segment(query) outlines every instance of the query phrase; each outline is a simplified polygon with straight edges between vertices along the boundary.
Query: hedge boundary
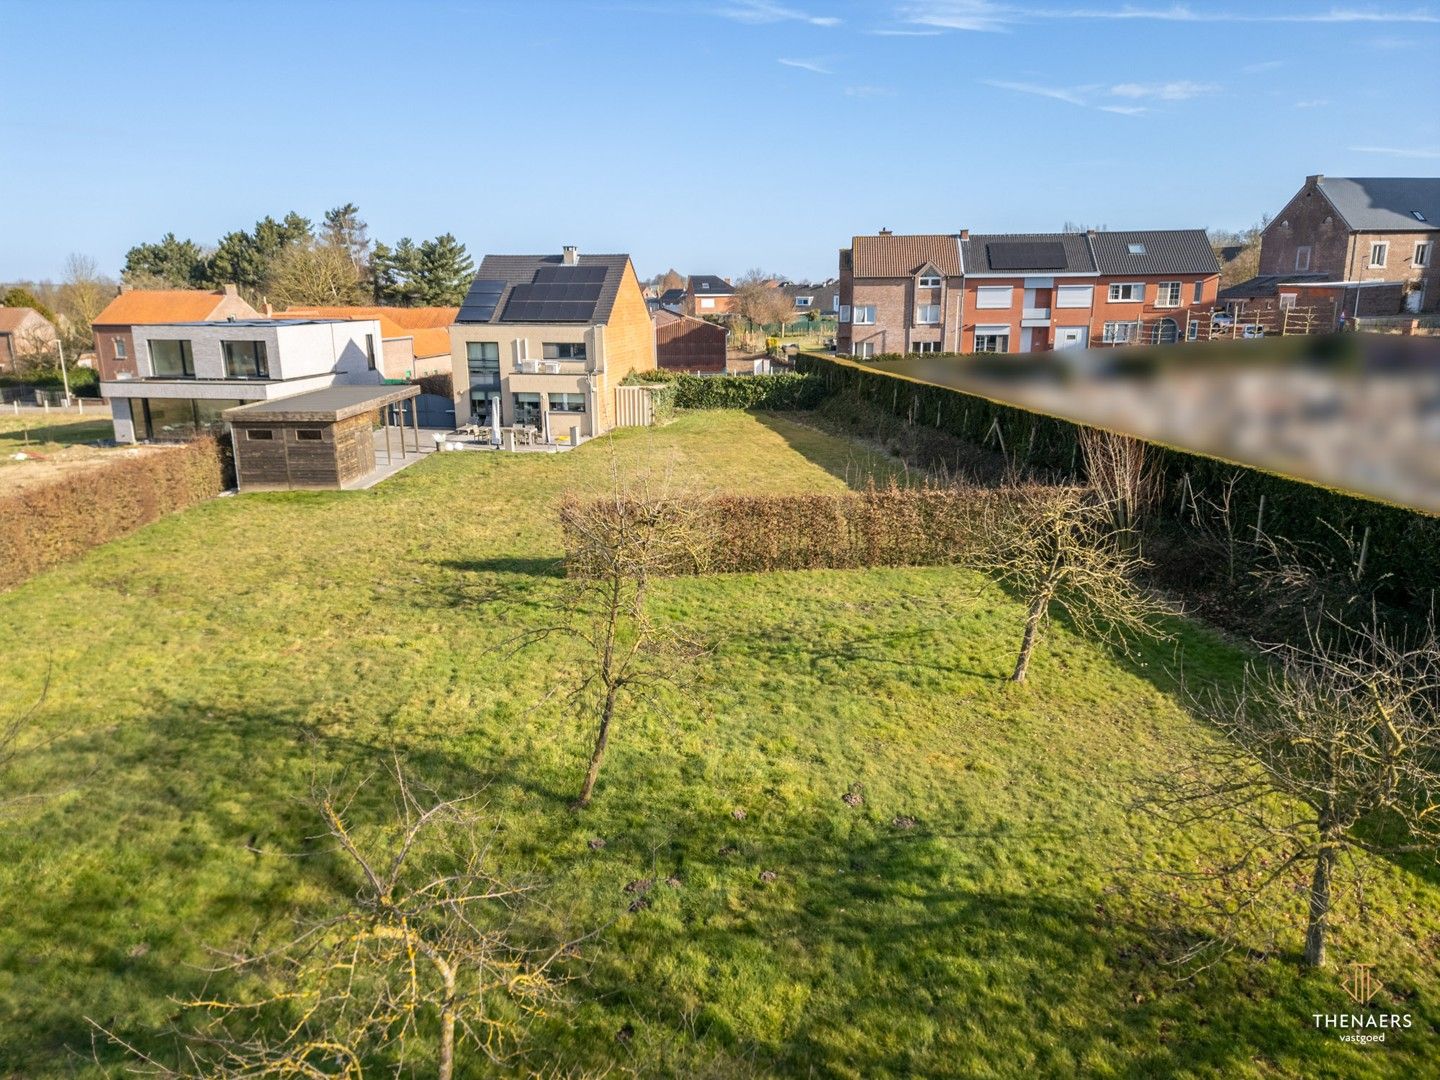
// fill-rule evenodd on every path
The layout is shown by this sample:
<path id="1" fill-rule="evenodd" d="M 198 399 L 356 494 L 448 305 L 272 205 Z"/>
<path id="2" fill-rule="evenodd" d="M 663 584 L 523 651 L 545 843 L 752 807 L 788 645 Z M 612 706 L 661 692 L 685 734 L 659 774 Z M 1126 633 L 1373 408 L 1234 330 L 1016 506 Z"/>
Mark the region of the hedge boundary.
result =
<path id="1" fill-rule="evenodd" d="M 826 394 L 824 381 L 812 375 L 789 373 L 762 375 L 696 375 L 658 371 L 642 373 L 625 381 L 633 383 L 660 384 L 673 388 L 673 408 L 706 410 L 715 409 L 757 409 L 781 411 L 807 411 L 815 408 Z"/>
<path id="2" fill-rule="evenodd" d="M 1174 522 L 1187 523 L 1195 497 L 1217 499 L 1227 481 L 1236 478 L 1230 504 L 1236 528 L 1249 532 L 1259 519 L 1267 535 L 1344 557 L 1336 531 L 1359 538 L 1369 529 L 1365 574 L 1380 602 L 1422 619 L 1429 615 L 1440 580 L 1440 517 L 1402 506 L 1145 439 L 1154 450 L 1163 485 L 1160 512 Z M 912 424 L 929 426 L 977 446 L 1004 450 L 1023 467 L 1074 477 L 1081 462 L 1076 422 L 964 391 L 809 353 L 799 354 L 796 367 L 823 382 L 827 396 L 850 394 Z"/>
<path id="3" fill-rule="evenodd" d="M 126 535 L 167 515 L 213 497 L 225 488 L 225 465 L 217 439 L 207 437 L 174 447 L 81 470 L 47 483 L 0 497 L 0 589 L 8 589 L 39 572 L 70 559 L 94 547 Z"/>

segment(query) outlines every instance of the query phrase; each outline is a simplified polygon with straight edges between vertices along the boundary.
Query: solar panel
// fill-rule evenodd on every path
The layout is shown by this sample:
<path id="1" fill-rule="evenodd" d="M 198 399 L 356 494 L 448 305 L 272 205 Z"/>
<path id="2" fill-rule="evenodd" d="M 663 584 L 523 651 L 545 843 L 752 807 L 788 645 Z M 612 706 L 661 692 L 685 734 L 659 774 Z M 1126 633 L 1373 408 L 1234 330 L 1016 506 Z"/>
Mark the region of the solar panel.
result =
<path id="1" fill-rule="evenodd" d="M 473 282 L 457 315 L 457 322 L 488 322 L 492 317 L 506 286 L 506 281 L 497 279 L 479 279 Z"/>
<path id="2" fill-rule="evenodd" d="M 545 265 L 537 270 L 533 280 L 535 284 L 558 283 L 603 283 L 606 273 L 606 267 L 602 265 Z"/>
<path id="3" fill-rule="evenodd" d="M 1063 269 L 1066 265 L 1064 245 L 1058 242 L 1006 242 L 986 244 L 991 270 Z"/>
<path id="4" fill-rule="evenodd" d="M 606 279 L 606 266 L 567 266 L 546 265 L 536 270 L 531 282 L 513 286 L 504 313 L 505 321 L 564 322 L 583 322 L 592 318 Z"/>

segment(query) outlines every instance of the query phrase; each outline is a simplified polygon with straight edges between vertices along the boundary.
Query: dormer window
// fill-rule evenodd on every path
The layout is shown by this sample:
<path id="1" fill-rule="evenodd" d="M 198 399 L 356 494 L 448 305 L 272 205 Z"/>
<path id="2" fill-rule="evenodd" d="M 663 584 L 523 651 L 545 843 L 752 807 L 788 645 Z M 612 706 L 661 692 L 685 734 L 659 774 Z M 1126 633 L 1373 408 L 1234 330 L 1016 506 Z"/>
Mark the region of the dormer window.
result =
<path id="1" fill-rule="evenodd" d="M 1146 255 L 1146 248 L 1143 243 L 1132 243 L 1127 245 L 1128 253 L 1132 255 Z"/>
<path id="2" fill-rule="evenodd" d="M 918 278 L 918 286 L 922 288 L 938 288 L 941 284 L 941 278 L 938 274 L 924 273 Z"/>

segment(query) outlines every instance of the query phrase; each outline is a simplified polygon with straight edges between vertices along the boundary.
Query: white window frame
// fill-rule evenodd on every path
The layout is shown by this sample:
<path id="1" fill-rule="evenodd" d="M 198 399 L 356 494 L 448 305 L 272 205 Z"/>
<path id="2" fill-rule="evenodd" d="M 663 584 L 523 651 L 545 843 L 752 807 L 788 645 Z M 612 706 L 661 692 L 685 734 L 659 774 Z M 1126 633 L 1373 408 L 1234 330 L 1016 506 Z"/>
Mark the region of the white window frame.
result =
<path id="1" fill-rule="evenodd" d="M 1108 301 L 1114 303 L 1129 302 L 1144 303 L 1145 297 L 1145 282 L 1119 282 L 1109 284 L 1108 291 Z"/>
<path id="2" fill-rule="evenodd" d="M 795 296 L 795 306 L 798 308 L 809 308 L 813 306 L 814 296 Z"/>
<path id="3" fill-rule="evenodd" d="M 121 360 L 128 359 L 127 349 L 125 340 L 123 336 L 113 336 L 112 341 L 114 355 L 117 360 Z"/>
<path id="4" fill-rule="evenodd" d="M 850 305 L 843 305 L 838 305 L 838 321 L 842 323 L 849 323 L 851 320 L 851 309 Z"/>
<path id="5" fill-rule="evenodd" d="M 1312 254 L 1312 247 L 1307 245 L 1297 247 L 1295 254 L 1295 264 L 1294 269 L 1298 272 L 1304 272 L 1310 269 Z"/>
<path id="6" fill-rule="evenodd" d="M 875 352 L 875 343 L 869 340 L 855 343 L 852 348 L 852 354 L 855 358 L 862 359 L 874 358 Z"/>
<path id="7" fill-rule="evenodd" d="M 1416 242 L 1413 258 L 1413 265 L 1418 268 L 1425 268 L 1431 265 L 1433 254 L 1433 241 L 1428 241 Z"/>
<path id="8" fill-rule="evenodd" d="M 1278 299 L 1278 304 L 1281 311 L 1293 310 L 1297 306 L 1298 300 L 1298 293 L 1292 292 L 1280 292 Z"/>
<path id="9" fill-rule="evenodd" d="M 915 324 L 928 326 L 939 325 L 941 321 L 941 305 L 937 303 L 916 305 Z M 926 313 L 933 312 L 933 317 L 927 318 Z"/>
<path id="10" fill-rule="evenodd" d="M 1007 310 L 1013 308 L 1014 298 L 1014 286 L 978 286 L 976 292 L 976 300 L 975 305 L 977 309 L 994 310 Z"/>
<path id="11" fill-rule="evenodd" d="M 1389 241 L 1376 241 L 1371 243 L 1370 259 L 1367 268 L 1376 269 L 1385 268 L 1388 258 Z M 1378 249 L 1379 255 L 1378 262 L 1375 255 Z"/>
<path id="12" fill-rule="evenodd" d="M 1094 287 L 1087 285 L 1061 285 L 1056 288 L 1054 298 L 1054 307 L 1066 309 L 1089 309 L 1093 307 L 1093 301 Z"/>
<path id="13" fill-rule="evenodd" d="M 852 316 L 852 323 L 856 325 L 876 325 L 876 305 L 854 305 L 851 310 Z"/>
<path id="14" fill-rule="evenodd" d="M 919 354 L 939 353 L 943 351 L 942 343 L 937 341 L 912 342 L 912 352 Z"/>
<path id="15" fill-rule="evenodd" d="M 713 310 L 715 306 L 715 297 L 699 297 L 697 300 L 697 305 L 699 309 Z"/>
<path id="16" fill-rule="evenodd" d="M 918 280 L 918 287 L 923 288 L 939 288 L 943 282 L 939 275 L 921 275 Z"/>
<path id="17" fill-rule="evenodd" d="M 1006 354 L 1010 352 L 1011 334 L 1011 328 L 1009 324 L 997 324 L 993 325 L 977 325 L 974 330 L 974 351 L 1001 354 Z M 986 349 L 981 349 L 980 344 L 981 338 L 1004 338 L 1004 348 Z"/>
<path id="18" fill-rule="evenodd" d="M 1179 281 L 1167 281 L 1158 283 L 1155 308 L 1177 308 L 1182 306 L 1183 288 L 1183 283 Z M 1167 291 L 1173 296 L 1173 300 L 1167 299 Z"/>
<path id="19" fill-rule="evenodd" d="M 1192 318 L 1187 321 L 1186 336 L 1186 341 L 1196 341 L 1199 337 L 1200 320 Z"/>
<path id="20" fill-rule="evenodd" d="M 1103 343 L 1120 344 L 1128 344 L 1135 343 L 1142 335 L 1142 330 L 1134 320 L 1113 320 L 1104 322 L 1102 330 L 1102 339 Z M 1120 332 L 1122 327 L 1124 332 Z"/>

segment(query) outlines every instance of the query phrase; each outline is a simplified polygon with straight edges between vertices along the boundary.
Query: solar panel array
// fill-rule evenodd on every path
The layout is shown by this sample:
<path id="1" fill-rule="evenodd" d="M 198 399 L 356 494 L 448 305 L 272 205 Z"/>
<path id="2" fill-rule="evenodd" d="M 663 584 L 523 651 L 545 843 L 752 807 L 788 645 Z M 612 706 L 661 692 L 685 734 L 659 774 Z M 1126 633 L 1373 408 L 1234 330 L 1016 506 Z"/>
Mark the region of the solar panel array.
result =
<path id="1" fill-rule="evenodd" d="M 591 319 L 603 288 L 607 267 L 550 265 L 537 270 L 531 283 L 516 285 L 512 289 L 503 314 L 506 321 L 533 322 L 583 322 Z"/>
<path id="2" fill-rule="evenodd" d="M 457 316 L 457 322 L 489 322 L 492 317 L 506 286 L 506 281 L 498 279 L 478 279 L 472 283 Z"/>
<path id="3" fill-rule="evenodd" d="M 986 244 L 991 270 L 998 270 L 1063 269 L 1066 265 L 1064 245 L 1058 242 L 1004 242 Z"/>

